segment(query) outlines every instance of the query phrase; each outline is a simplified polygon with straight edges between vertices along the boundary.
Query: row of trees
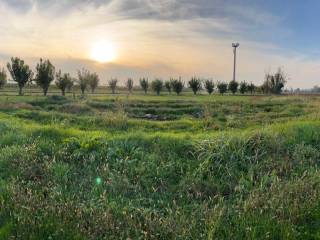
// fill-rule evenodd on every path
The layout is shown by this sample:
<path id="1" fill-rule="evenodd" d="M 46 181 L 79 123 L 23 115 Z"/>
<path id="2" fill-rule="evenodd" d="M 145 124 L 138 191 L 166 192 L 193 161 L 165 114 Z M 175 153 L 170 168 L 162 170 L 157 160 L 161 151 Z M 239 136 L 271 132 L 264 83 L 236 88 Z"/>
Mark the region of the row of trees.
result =
<path id="1" fill-rule="evenodd" d="M 99 76 L 96 74 L 84 69 L 78 71 L 78 79 L 72 78 L 69 73 L 62 73 L 60 69 L 56 73 L 55 68 L 49 60 L 42 60 L 37 64 L 35 74 L 33 72 L 28 65 L 25 64 L 24 61 L 18 58 L 12 58 L 10 63 L 7 64 L 8 70 L 12 78 L 12 80 L 16 82 L 19 88 L 19 95 L 23 95 L 23 89 L 27 83 L 34 82 L 43 90 L 43 94 L 46 96 L 50 85 L 55 79 L 55 84 L 61 91 L 62 95 L 65 95 L 66 91 L 71 91 L 74 85 L 78 85 L 83 95 L 89 88 L 93 94 L 99 85 Z M 188 87 L 192 90 L 195 95 L 200 91 L 204 89 L 211 95 L 216 89 L 222 95 L 229 91 L 234 94 L 238 92 L 244 94 L 248 92 L 252 93 L 259 89 L 264 93 L 280 94 L 285 86 L 286 78 L 282 70 L 280 69 L 274 74 L 266 74 L 265 80 L 261 87 L 256 87 L 253 83 L 230 81 L 229 83 L 223 82 L 219 82 L 215 83 L 211 80 L 203 80 L 194 76 L 188 83 Z M 158 96 L 165 88 L 170 94 L 174 92 L 179 96 L 185 87 L 185 82 L 180 78 L 177 79 L 173 78 L 167 81 L 156 79 L 149 84 L 149 80 L 146 78 L 140 78 L 140 86 L 147 95 L 150 87 Z M 5 69 L 0 69 L 0 88 L 6 84 L 7 75 Z M 111 89 L 113 94 L 115 94 L 118 82 L 118 81 L 115 77 L 108 82 L 108 85 Z M 130 77 L 125 84 L 130 94 L 133 90 L 134 86 L 134 82 Z"/>
<path id="2" fill-rule="evenodd" d="M 34 82 L 43 90 L 43 94 L 46 96 L 49 88 L 55 79 L 56 87 L 61 90 L 63 96 L 65 94 L 66 90 L 71 91 L 72 87 L 77 83 L 83 95 L 87 89 L 89 85 L 93 93 L 99 84 L 99 78 L 96 73 L 92 73 L 84 69 L 78 72 L 78 79 L 72 78 L 69 73 L 62 73 L 61 70 L 56 72 L 54 67 L 50 60 L 46 60 L 40 59 L 40 62 L 36 66 L 35 73 L 31 70 L 29 66 L 22 60 L 18 58 L 11 58 L 11 62 L 7 63 L 7 67 L 13 81 L 17 83 L 19 90 L 19 95 L 23 95 L 23 90 L 26 84 Z M 7 77 L 5 69 L 0 69 L 0 89 L 7 83 Z"/>

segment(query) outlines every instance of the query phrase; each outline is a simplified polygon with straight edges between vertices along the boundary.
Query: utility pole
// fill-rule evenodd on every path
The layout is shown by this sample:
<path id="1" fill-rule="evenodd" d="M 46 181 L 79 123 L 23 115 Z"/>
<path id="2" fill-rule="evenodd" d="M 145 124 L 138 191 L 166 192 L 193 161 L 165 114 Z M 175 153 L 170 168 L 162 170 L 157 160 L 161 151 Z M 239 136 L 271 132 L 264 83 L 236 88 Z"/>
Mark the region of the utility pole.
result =
<path id="1" fill-rule="evenodd" d="M 236 81 L 236 54 L 237 48 L 241 45 L 238 43 L 232 43 L 232 47 L 234 48 L 233 52 L 234 50 L 234 66 L 233 77 L 233 81 Z"/>

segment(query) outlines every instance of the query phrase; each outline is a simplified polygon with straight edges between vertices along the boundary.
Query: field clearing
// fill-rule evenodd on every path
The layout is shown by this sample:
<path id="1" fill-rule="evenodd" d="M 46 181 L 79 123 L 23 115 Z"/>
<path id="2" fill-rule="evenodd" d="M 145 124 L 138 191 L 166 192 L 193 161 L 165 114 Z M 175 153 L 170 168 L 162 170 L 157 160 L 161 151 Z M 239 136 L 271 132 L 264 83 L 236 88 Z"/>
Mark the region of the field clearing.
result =
<path id="1" fill-rule="evenodd" d="M 185 91 L 182 96 L 168 95 L 157 96 L 140 94 L 128 95 L 121 92 L 116 95 L 89 95 L 81 97 L 70 94 L 66 97 L 54 96 L 14 96 L 10 94 L 0 97 L 0 239 L 312 239 L 320 239 L 320 117 L 319 113 L 320 96 L 235 96 L 205 95 L 195 96 Z"/>

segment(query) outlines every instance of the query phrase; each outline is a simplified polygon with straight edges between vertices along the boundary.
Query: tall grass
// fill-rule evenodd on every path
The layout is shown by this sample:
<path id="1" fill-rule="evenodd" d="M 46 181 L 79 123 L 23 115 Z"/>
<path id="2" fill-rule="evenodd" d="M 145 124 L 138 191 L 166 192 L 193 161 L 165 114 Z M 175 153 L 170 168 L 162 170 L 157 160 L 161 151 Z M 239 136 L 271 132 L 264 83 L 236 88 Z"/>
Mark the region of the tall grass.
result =
<path id="1" fill-rule="evenodd" d="M 257 127 L 238 128 L 225 126 L 232 120 L 224 116 L 230 111 L 236 120 L 243 120 L 247 115 L 256 116 L 263 111 L 265 117 L 282 112 L 287 103 L 266 101 L 258 102 L 250 109 L 250 101 L 236 107 L 230 103 L 212 102 L 206 105 L 200 104 L 200 115 L 193 117 L 185 113 L 181 119 L 161 122 L 133 119 L 129 114 L 130 104 L 141 104 L 141 109 L 152 103 L 155 109 L 163 104 L 158 102 L 107 101 L 103 99 L 90 106 L 90 111 L 83 111 L 83 106 L 88 106 L 87 102 L 77 103 L 82 106 L 79 112 L 62 113 L 57 111 L 61 105 L 52 100 L 32 101 L 33 109 L 0 110 L 0 239 L 290 239 L 318 239 L 320 235 L 320 179 L 319 175 L 320 123 L 314 115 L 308 120 L 308 106 L 302 105 L 304 119 L 291 118 L 292 121 L 284 121 L 268 125 L 259 118 L 251 120 Z M 167 102 L 169 108 L 180 108 L 185 102 Z M 225 117 L 225 122 L 218 119 Z M 267 107 L 272 110 L 264 112 Z M 214 124 L 219 124 L 217 129 Z"/>

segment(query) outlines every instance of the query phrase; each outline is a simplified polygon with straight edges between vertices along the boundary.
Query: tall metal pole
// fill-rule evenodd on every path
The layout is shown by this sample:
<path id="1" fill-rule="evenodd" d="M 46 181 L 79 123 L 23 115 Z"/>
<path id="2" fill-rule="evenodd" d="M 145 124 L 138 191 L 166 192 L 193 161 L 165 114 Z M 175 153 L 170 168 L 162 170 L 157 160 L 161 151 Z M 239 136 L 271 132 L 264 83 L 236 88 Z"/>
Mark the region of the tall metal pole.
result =
<path id="1" fill-rule="evenodd" d="M 232 46 L 234 49 L 234 66 L 233 77 L 233 81 L 236 81 L 236 52 L 237 48 L 241 45 L 238 43 L 233 43 Z"/>
<path id="2" fill-rule="evenodd" d="M 237 80 L 236 79 L 236 47 L 234 47 L 234 66 L 233 77 L 233 81 Z"/>

